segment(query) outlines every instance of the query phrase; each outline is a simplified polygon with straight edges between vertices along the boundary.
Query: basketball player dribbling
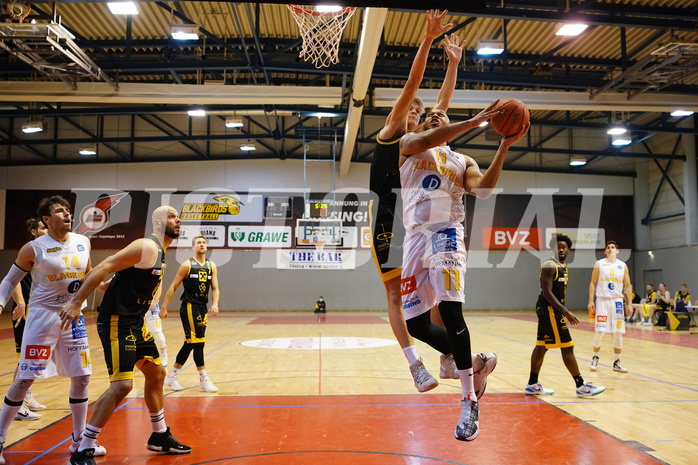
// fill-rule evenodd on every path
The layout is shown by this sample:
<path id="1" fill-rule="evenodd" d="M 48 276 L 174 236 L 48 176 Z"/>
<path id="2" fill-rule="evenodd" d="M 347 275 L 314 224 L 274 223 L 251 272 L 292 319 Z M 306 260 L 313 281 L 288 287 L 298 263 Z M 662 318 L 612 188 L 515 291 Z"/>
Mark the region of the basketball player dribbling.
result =
<path id="1" fill-rule="evenodd" d="M 445 145 L 448 140 L 473 128 L 499 113 L 497 100 L 470 120 L 449 125 L 449 120 L 444 110 L 434 109 L 426 115 L 424 132 L 404 135 L 400 141 L 400 157 L 399 162 L 406 235 L 403 250 L 402 285 L 402 305 L 410 335 L 438 349 L 445 343 L 449 346 L 456 364 L 462 389 L 461 414 L 455 429 L 456 440 L 472 441 L 479 435 L 479 411 L 475 385 L 469 332 L 462 313 L 464 298 L 464 279 L 466 259 L 463 222 L 465 218 L 463 196 L 465 192 L 480 198 L 488 198 L 499 178 L 508 148 L 526 134 L 529 124 L 525 125 L 514 135 L 503 138 L 490 166 L 483 175 L 474 159 L 452 151 Z M 430 313 L 436 304 L 446 329 L 432 323 Z"/>
<path id="2" fill-rule="evenodd" d="M 426 369 L 416 350 L 414 342 L 407 329 L 400 299 L 400 279 L 402 260 L 402 244 L 404 236 L 401 207 L 398 203 L 401 187 L 398 167 L 400 138 L 407 133 L 416 129 L 424 110 L 423 103 L 416 95 L 423 76 L 430 47 L 435 38 L 445 33 L 453 24 L 441 24 L 447 11 L 430 10 L 426 13 L 427 24 L 422 42 L 417 52 L 406 83 L 377 138 L 377 147 L 371 163 L 370 188 L 378 197 L 377 205 L 371 204 L 371 222 L 373 234 L 373 255 L 386 291 L 388 315 L 391 328 L 405 355 L 418 392 L 425 392 L 436 387 L 439 383 Z M 449 58 L 448 69 L 434 108 L 446 110 L 449 106 L 456 82 L 458 65 L 462 56 L 463 44 L 459 44 L 458 38 L 453 35 L 444 38 L 444 47 Z M 473 364 L 477 364 L 476 383 L 478 394 L 484 393 L 487 375 L 493 370 L 497 360 L 495 354 L 472 354 Z M 440 378 L 458 379 L 458 374 L 448 344 L 441 347 Z"/>

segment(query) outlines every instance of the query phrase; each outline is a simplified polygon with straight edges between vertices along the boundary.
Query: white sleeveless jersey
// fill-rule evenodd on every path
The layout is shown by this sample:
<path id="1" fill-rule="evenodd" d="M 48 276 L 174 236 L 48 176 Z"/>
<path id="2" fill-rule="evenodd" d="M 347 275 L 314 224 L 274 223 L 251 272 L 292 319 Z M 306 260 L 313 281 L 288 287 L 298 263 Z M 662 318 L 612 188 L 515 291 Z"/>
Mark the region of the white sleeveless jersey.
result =
<path id="1" fill-rule="evenodd" d="M 403 211 L 404 226 L 408 234 L 424 228 L 439 227 L 455 223 L 462 223 L 464 219 L 464 206 L 462 198 L 464 194 L 463 182 L 466 166 L 466 156 L 452 151 L 446 146 L 440 146 L 410 156 L 400 168 L 400 176 L 402 187 Z"/>
<path id="2" fill-rule="evenodd" d="M 51 310 L 60 311 L 64 304 L 70 301 L 80 286 L 80 280 L 84 277 L 90 256 L 90 246 L 88 238 L 79 234 L 69 233 L 68 241 L 64 242 L 58 242 L 46 234 L 30 242 L 35 254 L 35 260 L 31 271 L 33 280 L 30 296 L 30 307 L 40 307 Z"/>
<path id="3" fill-rule="evenodd" d="M 599 270 L 599 274 L 596 289 L 596 296 L 602 298 L 615 299 L 622 298 L 623 294 L 623 286 L 626 267 L 624 262 L 618 260 L 611 262 L 606 258 L 598 260 Z"/>

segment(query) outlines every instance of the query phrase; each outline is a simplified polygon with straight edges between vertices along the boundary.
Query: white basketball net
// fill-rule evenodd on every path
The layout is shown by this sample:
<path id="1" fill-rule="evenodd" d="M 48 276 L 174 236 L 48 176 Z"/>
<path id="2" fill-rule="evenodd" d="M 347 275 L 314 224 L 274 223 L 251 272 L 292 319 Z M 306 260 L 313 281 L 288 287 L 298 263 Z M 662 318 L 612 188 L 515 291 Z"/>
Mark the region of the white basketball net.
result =
<path id="1" fill-rule="evenodd" d="M 323 252 L 327 237 L 323 234 L 316 234 L 313 238 L 313 242 L 317 252 L 321 253 Z"/>
<path id="2" fill-rule="evenodd" d="M 6 9 L 7 13 L 14 19 L 23 22 L 23 20 L 31 11 L 31 6 L 23 0 L 10 0 L 7 2 Z"/>
<path id="3" fill-rule="evenodd" d="M 302 48 L 299 56 L 306 61 L 312 61 L 316 68 L 328 67 L 332 64 L 337 64 L 339 60 L 339 46 L 343 32 L 348 21 L 355 12 L 356 7 L 350 7 L 334 12 L 323 13 L 313 10 L 306 9 L 296 5 L 286 4 L 297 22 L 302 38 Z"/>

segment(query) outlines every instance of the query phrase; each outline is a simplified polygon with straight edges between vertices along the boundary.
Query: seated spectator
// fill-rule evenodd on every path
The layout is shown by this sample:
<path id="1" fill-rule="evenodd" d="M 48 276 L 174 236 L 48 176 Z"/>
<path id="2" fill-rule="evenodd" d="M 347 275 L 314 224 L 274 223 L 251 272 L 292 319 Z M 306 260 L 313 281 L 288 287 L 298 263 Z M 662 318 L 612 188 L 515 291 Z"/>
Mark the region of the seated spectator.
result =
<path id="1" fill-rule="evenodd" d="M 326 311 L 326 304 L 322 296 L 321 295 L 316 303 L 314 313 L 325 313 Z"/>
<path id="2" fill-rule="evenodd" d="M 634 313 L 631 317 L 630 323 L 638 322 L 640 325 L 651 326 L 650 317 L 654 312 L 655 306 L 657 299 L 657 294 L 652 283 L 646 283 L 646 293 L 644 298 L 640 300 L 640 304 L 633 304 Z"/>
<path id="3" fill-rule="evenodd" d="M 633 313 L 625 319 L 625 323 L 635 323 L 640 318 L 636 319 L 634 318 L 636 314 L 641 314 L 641 309 L 639 305 L 641 302 L 641 297 L 633 289 L 632 295 L 632 299 L 631 306 L 632 304 Z M 625 302 L 625 295 L 624 297 L 624 304 Z"/>
<path id="4" fill-rule="evenodd" d="M 650 319 L 655 325 L 664 326 L 666 325 L 666 312 L 671 311 L 671 304 L 672 300 L 668 291 L 667 291 L 664 283 L 659 283 L 659 288 L 656 294 L 656 306 L 651 312 Z"/>
<path id="5" fill-rule="evenodd" d="M 687 312 L 686 306 L 691 304 L 690 294 L 687 290 L 687 286 L 685 283 L 681 285 L 681 289 L 675 293 L 674 299 L 672 303 L 673 306 L 677 312 Z"/>

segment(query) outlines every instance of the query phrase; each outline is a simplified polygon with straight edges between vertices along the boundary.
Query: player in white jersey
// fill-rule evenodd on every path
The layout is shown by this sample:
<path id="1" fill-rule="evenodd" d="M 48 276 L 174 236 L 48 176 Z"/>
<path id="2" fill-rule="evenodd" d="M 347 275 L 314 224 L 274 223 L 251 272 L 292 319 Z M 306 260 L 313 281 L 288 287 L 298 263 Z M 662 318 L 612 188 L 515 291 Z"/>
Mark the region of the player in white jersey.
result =
<path id="1" fill-rule="evenodd" d="M 479 433 L 479 409 L 474 389 L 470 337 L 462 312 L 464 297 L 464 278 L 466 257 L 463 225 L 464 215 L 463 194 L 466 192 L 481 198 L 489 197 L 498 180 L 508 148 L 522 137 L 528 129 L 528 124 L 519 133 L 503 139 L 489 169 L 483 175 L 474 159 L 452 151 L 445 145 L 448 140 L 480 124 L 499 112 L 496 102 L 470 120 L 450 125 L 445 111 L 436 109 L 427 113 L 424 133 L 404 135 L 400 141 L 400 174 L 406 235 L 403 248 L 403 264 L 401 282 L 402 302 L 408 329 L 412 336 L 434 347 L 446 337 L 458 370 L 463 392 L 460 417 L 455 430 L 456 439 L 468 441 L 475 439 Z M 445 329 L 431 322 L 430 309 L 437 304 Z"/>
<path id="2" fill-rule="evenodd" d="M 26 393 L 36 379 L 59 375 L 71 378 L 69 401 L 72 416 L 74 445 L 79 439 L 85 426 L 88 403 L 88 385 L 91 373 L 90 350 L 83 315 L 65 329 L 61 329 L 60 311 L 65 303 L 70 301 L 81 284 L 81 280 L 91 268 L 89 240 L 85 236 L 71 233 L 70 204 L 60 196 L 54 196 L 41 201 L 37 211 L 49 233 L 32 241 L 21 248 L 16 259 L 9 272 L 0 285 L 0 312 L 5 305 L 16 286 L 27 273 L 31 271 L 33 280 L 30 296 L 31 311 L 27 320 L 21 349 L 19 374 L 5 395 L 3 408 L 0 412 L 0 465 L 5 463 L 1 454 L 9 427 L 16 413 L 22 405 Z M 99 456 L 107 452 L 100 446 Z"/>
<path id="3" fill-rule="evenodd" d="M 613 333 L 615 360 L 613 366 L 613 371 L 625 373 L 628 371 L 620 364 L 620 357 L 622 349 L 622 335 L 625 331 L 625 316 L 632 314 L 632 289 L 627 264 L 617 259 L 618 249 L 616 241 L 607 241 L 604 253 L 607 258 L 597 261 L 594 267 L 589 288 L 589 297 L 588 310 L 595 315 L 595 333 L 593 343 L 593 356 L 590 365 L 590 371 L 597 371 L 602 338 L 605 333 Z M 623 293 L 627 300 L 623 302 Z M 596 304 L 593 303 L 596 296 Z"/>

